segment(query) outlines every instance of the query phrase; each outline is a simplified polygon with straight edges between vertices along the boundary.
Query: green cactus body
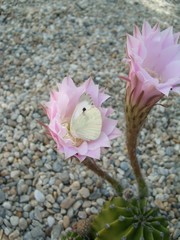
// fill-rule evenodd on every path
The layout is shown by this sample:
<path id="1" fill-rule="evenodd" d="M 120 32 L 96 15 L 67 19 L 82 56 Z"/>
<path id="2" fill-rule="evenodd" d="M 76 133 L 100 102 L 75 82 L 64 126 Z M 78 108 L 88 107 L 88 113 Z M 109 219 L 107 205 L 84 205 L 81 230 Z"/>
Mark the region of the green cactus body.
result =
<path id="1" fill-rule="evenodd" d="M 158 215 L 158 209 L 152 209 L 148 210 L 146 206 L 147 206 L 146 200 L 140 200 L 134 199 L 127 201 L 120 197 L 116 197 L 111 200 L 106 202 L 103 207 L 100 213 L 96 217 L 93 222 L 91 226 L 92 226 L 93 239 L 96 240 L 169 240 L 169 233 L 167 228 L 167 224 L 166 220 L 162 217 Z"/>

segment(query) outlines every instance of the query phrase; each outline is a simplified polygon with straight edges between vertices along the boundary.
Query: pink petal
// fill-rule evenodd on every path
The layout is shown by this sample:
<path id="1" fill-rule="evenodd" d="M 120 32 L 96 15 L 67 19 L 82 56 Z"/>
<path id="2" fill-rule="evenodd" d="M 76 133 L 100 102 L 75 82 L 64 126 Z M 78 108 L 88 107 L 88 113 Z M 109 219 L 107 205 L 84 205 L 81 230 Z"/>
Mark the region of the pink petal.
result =
<path id="1" fill-rule="evenodd" d="M 87 142 L 84 142 L 77 148 L 78 154 L 82 155 L 86 155 L 88 150 L 88 146 Z"/>
<path id="2" fill-rule="evenodd" d="M 173 31 L 172 27 L 170 27 L 161 32 L 161 42 L 162 48 L 165 48 L 170 46 L 174 44 L 174 40 Z"/>
<path id="3" fill-rule="evenodd" d="M 142 31 L 142 35 L 146 37 L 150 34 L 149 33 L 153 32 L 152 31 L 152 29 L 150 25 L 146 20 L 143 24 Z"/>
<path id="4" fill-rule="evenodd" d="M 95 159 L 100 159 L 100 152 L 101 154 L 100 148 L 96 148 L 98 149 L 90 150 L 88 151 L 87 156 L 88 156 Z"/>
<path id="5" fill-rule="evenodd" d="M 121 131 L 119 129 L 115 128 L 114 129 L 109 137 L 110 140 L 114 139 L 120 136 L 121 135 Z"/>
<path id="6" fill-rule="evenodd" d="M 168 64 L 164 69 L 161 75 L 163 82 L 165 82 L 169 80 L 169 82 L 171 82 L 170 80 L 171 78 L 175 78 L 179 76 L 180 78 L 180 58 L 179 61 L 174 61 Z"/>
<path id="7" fill-rule="evenodd" d="M 64 146 L 64 149 L 65 159 L 69 158 L 75 155 L 77 152 L 73 147 L 70 147 Z"/>
<path id="8" fill-rule="evenodd" d="M 105 133 L 103 131 L 100 136 L 97 140 L 93 141 L 90 141 L 88 144 L 88 149 L 91 150 L 95 150 L 98 146 L 105 147 L 110 147 L 110 144 L 109 139 Z"/>
<path id="9" fill-rule="evenodd" d="M 98 99 L 98 106 L 101 106 L 103 102 L 107 100 L 110 96 L 106 94 L 103 93 L 105 92 L 99 92 Z"/>
<path id="10" fill-rule="evenodd" d="M 114 129 L 117 124 L 117 122 L 119 121 L 108 118 L 104 118 L 102 130 L 106 135 L 110 135 Z"/>

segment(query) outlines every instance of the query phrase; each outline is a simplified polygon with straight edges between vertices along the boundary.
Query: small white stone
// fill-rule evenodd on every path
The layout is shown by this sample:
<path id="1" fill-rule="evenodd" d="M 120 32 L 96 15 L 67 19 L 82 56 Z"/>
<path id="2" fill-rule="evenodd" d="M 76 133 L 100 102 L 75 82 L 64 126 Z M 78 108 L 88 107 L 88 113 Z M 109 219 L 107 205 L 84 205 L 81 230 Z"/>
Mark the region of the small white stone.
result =
<path id="1" fill-rule="evenodd" d="M 10 174 L 11 178 L 15 178 L 19 177 L 20 173 L 20 171 L 18 170 L 14 170 L 13 172 L 12 170 Z"/>
<path id="2" fill-rule="evenodd" d="M 82 197 L 84 198 L 88 198 L 90 194 L 89 189 L 88 189 L 84 187 L 82 187 L 79 192 Z"/>
<path id="3" fill-rule="evenodd" d="M 19 222 L 19 218 L 16 216 L 11 216 L 10 218 L 10 222 L 12 226 L 17 226 Z"/>
<path id="4" fill-rule="evenodd" d="M 11 203 L 11 202 L 6 201 L 3 203 L 3 207 L 6 209 L 10 210 L 12 206 Z"/>
<path id="5" fill-rule="evenodd" d="M 44 202 L 45 201 L 45 197 L 43 193 L 40 191 L 36 189 L 34 192 L 34 196 L 37 201 L 40 202 Z"/>
<path id="6" fill-rule="evenodd" d="M 52 227 L 54 225 L 55 221 L 55 220 L 52 216 L 48 216 L 47 220 L 49 228 L 50 227 Z"/>

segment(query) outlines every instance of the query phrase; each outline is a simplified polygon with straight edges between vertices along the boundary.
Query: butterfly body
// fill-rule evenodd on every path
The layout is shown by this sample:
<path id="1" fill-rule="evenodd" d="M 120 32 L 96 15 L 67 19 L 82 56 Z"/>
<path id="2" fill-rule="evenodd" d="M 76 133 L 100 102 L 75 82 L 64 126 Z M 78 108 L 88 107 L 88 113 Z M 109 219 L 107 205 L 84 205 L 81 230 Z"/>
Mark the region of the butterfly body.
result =
<path id="1" fill-rule="evenodd" d="M 93 104 L 91 99 L 88 95 L 84 94 L 80 97 L 80 98 L 79 102 L 76 107 L 72 115 L 70 123 L 70 131 L 73 137 L 87 141 L 94 140 L 95 140 L 100 136 L 102 125 L 102 118 L 101 113 L 98 108 L 96 108 Z"/>

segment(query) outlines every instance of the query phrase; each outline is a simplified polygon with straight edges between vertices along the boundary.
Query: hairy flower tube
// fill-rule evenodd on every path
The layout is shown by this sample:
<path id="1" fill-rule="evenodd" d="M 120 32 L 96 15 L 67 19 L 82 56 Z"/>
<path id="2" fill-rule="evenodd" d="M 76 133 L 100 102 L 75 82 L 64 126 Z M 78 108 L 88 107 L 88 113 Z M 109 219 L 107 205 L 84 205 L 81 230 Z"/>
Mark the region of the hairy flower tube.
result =
<path id="1" fill-rule="evenodd" d="M 147 188 L 137 161 L 136 154 L 137 139 L 139 132 L 145 121 L 149 112 L 152 108 L 164 95 L 168 96 L 169 92 L 173 91 L 179 94 L 180 90 L 180 43 L 178 45 L 179 33 L 173 34 L 172 26 L 163 31 L 160 31 L 159 26 L 155 25 L 152 29 L 148 22 L 144 22 L 141 33 L 139 28 L 135 25 L 133 36 L 127 34 L 127 61 L 130 67 L 129 76 L 125 79 L 127 80 L 126 91 L 126 108 L 125 106 L 126 115 L 127 145 L 129 156 L 139 187 L 139 193 L 142 197 L 147 195 Z"/>
<path id="2" fill-rule="evenodd" d="M 64 153 L 66 158 L 74 156 L 83 161 L 87 157 L 99 159 L 101 154 L 101 148 L 110 147 L 110 140 L 119 136 L 119 131 L 116 127 L 117 121 L 109 118 L 109 115 L 114 111 L 110 108 L 106 108 L 102 107 L 102 103 L 110 97 L 100 90 L 98 85 L 95 85 L 91 78 L 86 81 L 80 86 L 78 88 L 70 77 L 66 77 L 58 87 L 58 91 L 52 91 L 50 97 L 50 101 L 44 104 L 45 110 L 49 119 L 49 123 L 46 127 L 50 135 L 55 141 L 57 145 L 57 149 L 60 153 Z"/>

